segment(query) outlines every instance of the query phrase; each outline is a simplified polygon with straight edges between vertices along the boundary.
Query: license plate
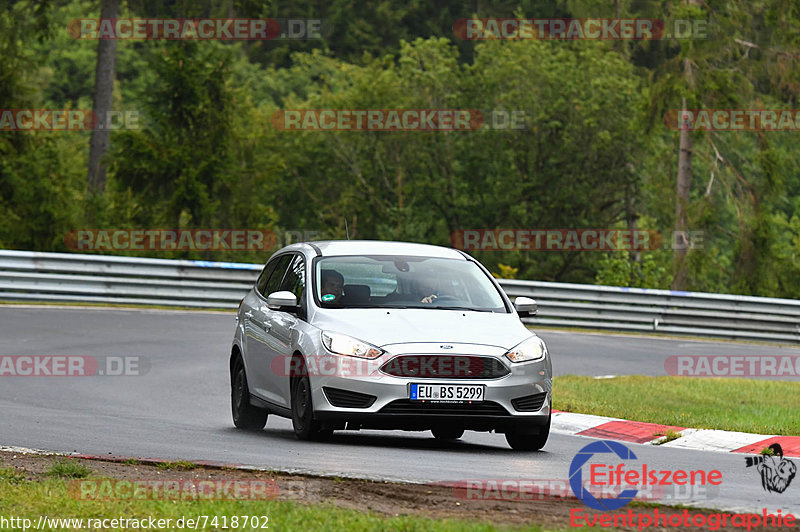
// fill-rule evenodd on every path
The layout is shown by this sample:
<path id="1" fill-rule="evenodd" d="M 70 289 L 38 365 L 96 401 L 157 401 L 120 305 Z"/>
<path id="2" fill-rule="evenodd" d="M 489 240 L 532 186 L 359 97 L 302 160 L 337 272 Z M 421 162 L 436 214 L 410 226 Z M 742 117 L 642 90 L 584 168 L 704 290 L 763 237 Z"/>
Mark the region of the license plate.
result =
<path id="1" fill-rule="evenodd" d="M 409 398 L 412 400 L 439 402 L 478 402 L 483 401 L 485 385 L 462 385 L 440 384 L 420 384 L 416 383 L 410 385 L 410 394 Z"/>

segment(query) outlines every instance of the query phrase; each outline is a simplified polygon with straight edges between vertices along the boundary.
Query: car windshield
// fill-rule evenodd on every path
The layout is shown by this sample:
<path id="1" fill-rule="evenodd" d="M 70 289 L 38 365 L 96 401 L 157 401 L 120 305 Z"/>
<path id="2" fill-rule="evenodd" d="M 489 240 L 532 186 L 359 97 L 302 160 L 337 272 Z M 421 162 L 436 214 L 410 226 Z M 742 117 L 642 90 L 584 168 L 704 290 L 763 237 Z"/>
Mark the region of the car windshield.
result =
<path id="1" fill-rule="evenodd" d="M 316 264 L 315 300 L 322 308 L 414 308 L 463 310 L 493 312 L 508 312 L 499 291 L 480 267 L 471 261 L 439 258 L 402 256 L 339 256 L 320 259 Z"/>

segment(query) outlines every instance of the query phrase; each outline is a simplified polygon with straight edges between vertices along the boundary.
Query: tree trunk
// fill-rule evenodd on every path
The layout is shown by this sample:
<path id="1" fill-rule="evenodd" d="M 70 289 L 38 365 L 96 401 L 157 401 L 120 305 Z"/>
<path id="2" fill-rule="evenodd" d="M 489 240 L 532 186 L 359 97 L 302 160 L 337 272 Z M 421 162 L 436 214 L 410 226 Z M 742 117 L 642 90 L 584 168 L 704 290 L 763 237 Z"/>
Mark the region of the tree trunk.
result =
<path id="1" fill-rule="evenodd" d="M 99 39 L 98 43 L 96 69 L 95 86 L 93 98 L 93 111 L 95 117 L 103 127 L 96 127 L 91 131 L 88 172 L 88 184 L 90 193 L 104 193 L 106 185 L 106 170 L 103 158 L 108 150 L 110 134 L 107 123 L 112 104 L 115 68 L 116 39 Z M 101 0 L 101 19 L 117 19 L 120 0 Z"/>
<path id="2" fill-rule="evenodd" d="M 634 183 L 627 183 L 625 191 L 625 216 L 627 229 L 634 234 L 638 231 L 638 220 L 639 216 L 636 211 L 636 208 L 634 204 L 636 192 Z M 629 259 L 632 265 L 639 262 L 641 259 L 641 253 L 642 249 L 637 249 L 632 247 L 629 255 Z M 627 166 L 631 166 L 629 162 Z"/>
<path id="3" fill-rule="evenodd" d="M 401 240 L 404 238 L 403 223 L 404 206 L 403 193 L 403 167 L 401 163 L 400 149 L 396 153 L 397 172 L 396 175 L 397 185 L 398 207 L 397 234 L 396 239 Z"/>
<path id="4" fill-rule="evenodd" d="M 680 130 L 678 174 L 677 179 L 675 233 L 672 238 L 674 257 L 673 267 L 674 275 L 671 288 L 675 290 L 686 290 L 686 257 L 689 243 L 686 237 L 688 229 L 688 220 L 687 211 L 689 206 L 692 171 L 692 141 L 688 127 L 684 125 Z M 682 100 L 682 111 L 686 111 L 686 99 Z"/>

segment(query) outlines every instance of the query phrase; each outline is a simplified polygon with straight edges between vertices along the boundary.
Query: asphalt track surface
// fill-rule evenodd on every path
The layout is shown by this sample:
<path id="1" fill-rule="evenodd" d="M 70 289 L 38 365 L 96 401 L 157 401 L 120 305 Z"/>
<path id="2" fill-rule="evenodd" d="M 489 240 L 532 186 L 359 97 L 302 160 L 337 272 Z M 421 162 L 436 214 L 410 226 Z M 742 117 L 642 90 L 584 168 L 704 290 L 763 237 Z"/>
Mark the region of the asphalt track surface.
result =
<path id="1" fill-rule="evenodd" d="M 139 356 L 149 365 L 147 373 L 137 376 L 52 377 L 0 377 L 0 444 L 58 451 L 237 463 L 290 472 L 416 482 L 448 482 L 495 479 L 568 479 L 570 461 L 580 449 L 594 439 L 553 433 L 542 453 L 512 452 L 502 435 L 469 432 L 457 443 L 436 442 L 428 432 L 376 431 L 337 432 L 329 443 L 309 443 L 296 441 L 289 421 L 271 415 L 264 432 L 248 433 L 235 430 L 231 424 L 227 362 L 234 325 L 233 314 L 144 310 L 37 308 L 10 306 L 0 308 L 0 355 L 40 355 Z M 542 331 L 553 356 L 556 376 L 569 373 L 589 375 L 628 374 L 664 375 L 664 358 L 676 354 L 800 354 L 800 348 L 613 335 Z M 719 489 L 697 489 L 664 502 L 740 511 L 778 510 L 800 515 L 800 478 L 781 495 L 763 491 L 756 468 L 745 468 L 743 455 L 626 444 L 649 469 L 721 470 L 724 479 Z"/>

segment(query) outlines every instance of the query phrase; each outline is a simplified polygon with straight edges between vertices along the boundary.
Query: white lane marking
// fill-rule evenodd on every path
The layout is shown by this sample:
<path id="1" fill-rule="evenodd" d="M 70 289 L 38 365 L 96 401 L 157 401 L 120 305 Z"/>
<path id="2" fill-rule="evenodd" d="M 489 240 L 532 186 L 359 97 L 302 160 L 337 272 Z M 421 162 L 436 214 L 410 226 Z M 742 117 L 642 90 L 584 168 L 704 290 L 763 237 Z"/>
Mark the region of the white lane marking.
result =
<path id="1" fill-rule="evenodd" d="M 21 447 L 0 445 L 0 452 L 9 452 L 21 454 L 26 455 L 48 455 L 63 456 L 67 456 L 71 453 L 66 453 L 51 451 Z"/>
<path id="2" fill-rule="evenodd" d="M 564 434 L 575 434 L 598 426 L 611 421 L 626 421 L 619 418 L 615 418 L 591 415 L 566 412 L 555 412 L 552 414 L 551 427 L 551 431 Z"/>
<path id="3" fill-rule="evenodd" d="M 699 450 L 728 452 L 765 440 L 774 436 L 729 431 L 702 429 L 685 429 L 683 433 L 682 437 L 662 445 L 664 447 Z"/>

